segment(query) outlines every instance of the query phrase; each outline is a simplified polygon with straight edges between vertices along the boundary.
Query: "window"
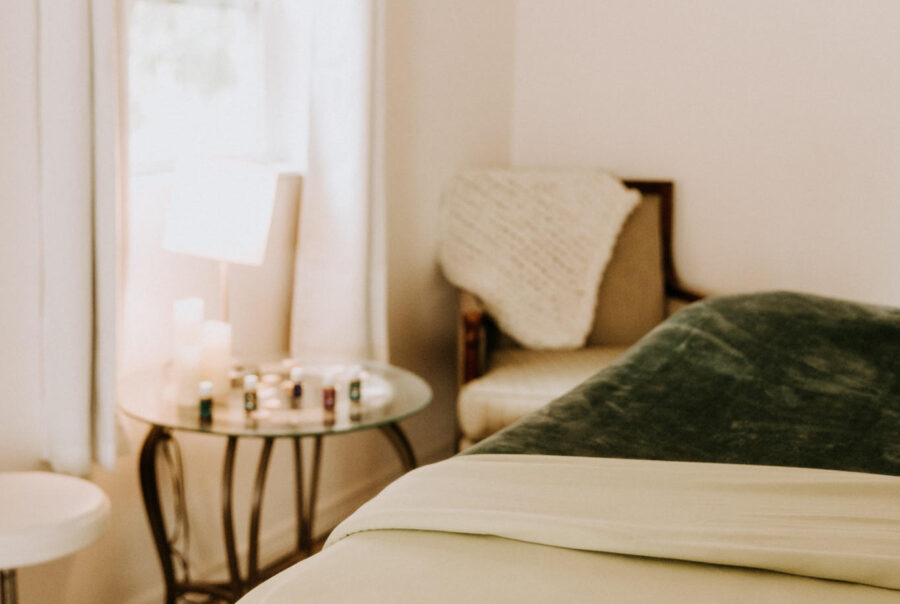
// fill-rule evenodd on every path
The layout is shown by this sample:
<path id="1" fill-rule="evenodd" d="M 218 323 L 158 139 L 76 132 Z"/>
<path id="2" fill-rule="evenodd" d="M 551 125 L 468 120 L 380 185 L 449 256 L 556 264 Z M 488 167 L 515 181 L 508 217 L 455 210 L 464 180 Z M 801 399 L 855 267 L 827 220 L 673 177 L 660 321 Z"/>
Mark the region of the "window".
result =
<path id="1" fill-rule="evenodd" d="M 218 268 L 216 262 L 163 251 L 164 225 L 176 168 L 180 162 L 216 158 L 246 159 L 279 163 L 284 172 L 303 172 L 306 166 L 308 79 L 311 38 L 311 2 L 307 0 L 128 0 L 128 47 L 130 191 L 126 216 L 128 278 L 124 298 L 122 365 L 125 371 L 161 366 L 171 357 L 170 341 L 172 299 L 198 295 L 208 300 L 210 316 L 217 316 Z M 295 220 L 278 225 L 283 235 L 278 241 L 294 241 L 286 235 L 297 226 Z"/>
<path id="2" fill-rule="evenodd" d="M 305 165 L 306 114 L 306 83 L 309 31 L 309 3 L 304 0 L 131 0 L 129 22 L 130 152 L 133 172 L 137 174 L 170 169 L 178 160 L 208 157 L 227 157 L 286 162 L 298 170 Z"/>

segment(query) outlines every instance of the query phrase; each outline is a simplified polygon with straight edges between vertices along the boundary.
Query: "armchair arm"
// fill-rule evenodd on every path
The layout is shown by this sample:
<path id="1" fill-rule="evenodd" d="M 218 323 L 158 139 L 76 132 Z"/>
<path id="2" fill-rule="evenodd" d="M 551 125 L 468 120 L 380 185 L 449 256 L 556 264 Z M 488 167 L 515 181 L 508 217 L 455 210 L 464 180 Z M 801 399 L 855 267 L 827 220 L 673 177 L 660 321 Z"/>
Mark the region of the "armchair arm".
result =
<path id="1" fill-rule="evenodd" d="M 486 342 L 487 336 L 484 322 L 485 316 L 484 309 L 480 301 L 469 292 L 460 289 L 459 298 L 460 311 L 459 316 L 458 354 L 459 380 L 460 384 L 464 384 L 482 375 L 486 368 Z"/>

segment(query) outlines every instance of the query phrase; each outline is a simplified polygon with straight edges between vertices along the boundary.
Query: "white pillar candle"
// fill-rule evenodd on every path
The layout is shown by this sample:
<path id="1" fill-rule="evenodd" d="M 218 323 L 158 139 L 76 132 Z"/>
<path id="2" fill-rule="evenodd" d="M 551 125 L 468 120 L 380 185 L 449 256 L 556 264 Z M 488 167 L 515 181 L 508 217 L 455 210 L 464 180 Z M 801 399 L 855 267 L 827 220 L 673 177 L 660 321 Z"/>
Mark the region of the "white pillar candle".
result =
<path id="1" fill-rule="evenodd" d="M 200 298 L 195 297 L 176 300 L 173 305 L 173 348 L 176 357 L 182 346 L 196 346 L 201 343 L 204 312 L 204 301 Z"/>
<path id="2" fill-rule="evenodd" d="M 222 321 L 208 320 L 202 323 L 202 367 L 201 371 L 203 379 L 213 382 L 213 397 L 215 402 L 221 404 L 227 403 L 230 390 L 230 378 L 232 331 L 231 324 Z"/>
<path id="3" fill-rule="evenodd" d="M 173 374 L 172 378 L 175 386 L 176 403 L 180 406 L 187 407 L 197 407 L 199 401 L 198 396 L 198 385 L 202 380 L 201 367 L 202 349 L 200 345 L 183 345 L 176 350 L 173 361 Z"/>

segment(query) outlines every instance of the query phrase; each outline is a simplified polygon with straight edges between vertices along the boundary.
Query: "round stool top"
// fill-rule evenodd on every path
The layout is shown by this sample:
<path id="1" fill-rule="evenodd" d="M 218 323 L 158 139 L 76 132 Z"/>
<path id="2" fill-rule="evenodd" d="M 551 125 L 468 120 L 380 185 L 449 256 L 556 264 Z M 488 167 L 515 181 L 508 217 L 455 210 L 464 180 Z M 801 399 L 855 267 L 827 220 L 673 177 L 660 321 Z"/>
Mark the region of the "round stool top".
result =
<path id="1" fill-rule="evenodd" d="M 47 472 L 0 472 L 0 569 L 12 569 L 44 562 L 70 554 L 90 544 L 100 535 L 109 513 L 110 505 L 108 497 L 99 487 L 83 479 Z"/>

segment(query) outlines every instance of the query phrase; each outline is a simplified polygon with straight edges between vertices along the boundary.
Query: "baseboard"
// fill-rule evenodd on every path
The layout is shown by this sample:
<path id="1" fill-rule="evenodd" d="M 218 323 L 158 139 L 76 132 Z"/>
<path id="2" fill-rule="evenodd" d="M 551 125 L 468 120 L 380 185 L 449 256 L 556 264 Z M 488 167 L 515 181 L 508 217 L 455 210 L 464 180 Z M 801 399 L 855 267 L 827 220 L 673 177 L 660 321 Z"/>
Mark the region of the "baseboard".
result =
<path id="1" fill-rule="evenodd" d="M 395 468 L 387 467 L 363 483 L 353 486 L 319 501 L 316 510 L 315 522 L 317 538 L 324 538 L 344 519 L 364 503 L 373 497 L 398 476 Z M 295 546 L 296 539 L 294 518 L 292 517 L 260 533 L 260 550 L 263 554 L 262 563 L 266 563 Z M 420 466 L 438 461 L 451 455 L 453 451 L 453 443 L 449 441 L 437 443 L 419 455 Z M 159 575 L 159 585 L 135 595 L 122 604 L 157 604 L 164 600 L 164 588 L 162 577 Z M 223 560 L 210 565 L 195 564 L 192 573 L 193 577 L 223 576 L 227 573 L 227 561 Z M 246 560 L 247 553 L 245 545 L 239 549 L 239 559 Z M 158 574 L 158 559 L 154 558 Z M 271 553 L 271 559 L 264 554 Z"/>

